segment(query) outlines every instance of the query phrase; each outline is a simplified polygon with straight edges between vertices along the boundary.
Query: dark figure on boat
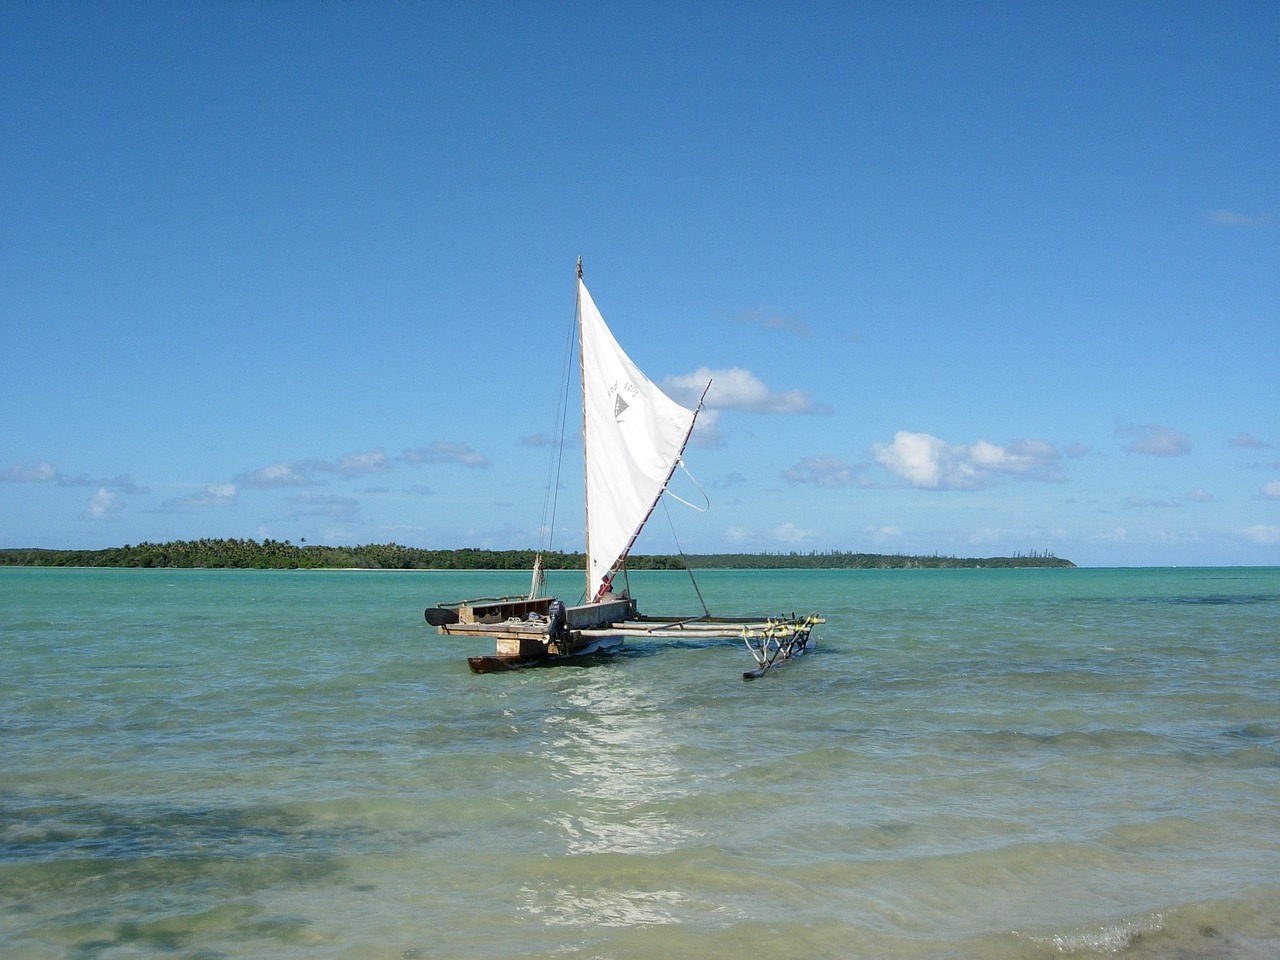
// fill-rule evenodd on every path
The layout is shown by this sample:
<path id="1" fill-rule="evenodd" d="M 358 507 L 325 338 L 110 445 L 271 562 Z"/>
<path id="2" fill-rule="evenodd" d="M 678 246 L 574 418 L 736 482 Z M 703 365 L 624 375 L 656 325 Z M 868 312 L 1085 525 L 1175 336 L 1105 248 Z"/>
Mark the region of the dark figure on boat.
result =
<path id="1" fill-rule="evenodd" d="M 559 598 L 552 598 L 548 608 L 548 638 L 552 641 L 557 641 L 564 638 L 567 624 L 567 611 L 564 603 Z"/>

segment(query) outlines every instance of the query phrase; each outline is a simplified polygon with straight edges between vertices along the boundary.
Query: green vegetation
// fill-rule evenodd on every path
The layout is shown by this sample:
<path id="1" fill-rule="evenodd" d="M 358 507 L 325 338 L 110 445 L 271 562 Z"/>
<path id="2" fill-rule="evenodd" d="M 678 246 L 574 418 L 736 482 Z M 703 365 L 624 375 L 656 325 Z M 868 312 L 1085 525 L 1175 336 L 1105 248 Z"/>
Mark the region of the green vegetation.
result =
<path id="1" fill-rule="evenodd" d="M 288 541 L 204 540 L 149 543 L 96 550 L 0 549 L 0 565 L 159 568 L 313 569 L 326 568 L 478 570 L 531 570 L 535 559 L 534 550 L 427 550 L 391 544 L 376 544 L 348 547 L 295 545 Z M 627 566 L 632 570 L 684 569 L 685 562 L 697 569 L 878 569 L 1074 567 L 1073 563 L 1046 552 L 1007 557 L 971 558 L 833 552 L 691 555 L 684 558 L 672 555 L 631 556 Z M 582 553 L 544 552 L 542 558 L 544 569 L 584 569 Z"/>

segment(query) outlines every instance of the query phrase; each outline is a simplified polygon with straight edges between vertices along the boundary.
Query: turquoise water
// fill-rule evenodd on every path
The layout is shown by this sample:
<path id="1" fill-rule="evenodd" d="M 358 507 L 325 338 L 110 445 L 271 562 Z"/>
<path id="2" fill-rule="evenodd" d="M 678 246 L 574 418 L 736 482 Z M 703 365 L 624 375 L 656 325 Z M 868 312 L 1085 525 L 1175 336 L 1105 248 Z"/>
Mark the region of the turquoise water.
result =
<path id="1" fill-rule="evenodd" d="M 818 651 L 749 685 L 739 678 L 753 663 L 741 644 L 647 642 L 598 666 L 473 677 L 464 660 L 488 644 L 437 636 L 421 619 L 429 602 L 522 591 L 521 574 L 44 570 L 0 568 L 0 952 L 5 958 L 807 958 L 1272 957 L 1280 954 L 1280 569 L 707 572 L 698 581 L 713 613 L 824 613 Z M 684 573 L 632 576 L 643 611 L 660 614 L 697 609 Z M 551 585 L 575 600 L 579 577 L 560 575 Z"/>

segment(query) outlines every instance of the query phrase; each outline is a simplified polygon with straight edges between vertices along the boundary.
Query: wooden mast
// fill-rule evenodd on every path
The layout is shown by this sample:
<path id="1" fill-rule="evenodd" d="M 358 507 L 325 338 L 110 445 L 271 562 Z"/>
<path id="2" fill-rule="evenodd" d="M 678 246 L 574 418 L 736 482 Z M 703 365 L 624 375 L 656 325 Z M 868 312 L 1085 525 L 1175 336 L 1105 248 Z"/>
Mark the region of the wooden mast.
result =
<path id="1" fill-rule="evenodd" d="M 578 256 L 576 269 L 577 279 L 575 298 L 578 328 L 580 375 L 582 394 L 582 418 L 584 486 L 585 578 L 584 596 L 588 603 L 595 602 L 591 588 L 591 535 L 589 497 L 589 479 L 587 421 L 587 393 L 581 298 L 583 279 L 582 257 Z"/>

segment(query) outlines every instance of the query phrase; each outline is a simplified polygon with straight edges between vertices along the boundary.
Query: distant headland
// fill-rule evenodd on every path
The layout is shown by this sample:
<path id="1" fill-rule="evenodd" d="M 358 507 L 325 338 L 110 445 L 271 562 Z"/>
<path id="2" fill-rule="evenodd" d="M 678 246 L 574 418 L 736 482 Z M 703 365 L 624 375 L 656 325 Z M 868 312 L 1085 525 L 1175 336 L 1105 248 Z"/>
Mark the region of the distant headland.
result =
<path id="1" fill-rule="evenodd" d="M 408 547 L 392 543 L 344 547 L 302 544 L 273 540 L 205 539 L 162 543 L 145 543 L 96 550 L 24 549 L 0 548 L 0 566 L 273 569 L 496 570 L 531 570 L 537 551 L 476 549 L 432 550 Z M 630 571 L 684 569 L 687 564 L 698 569 L 941 569 L 968 568 L 1073 568 L 1075 564 L 1045 551 L 1004 557 L 966 558 L 937 555 L 880 554 L 838 551 L 684 555 L 633 555 L 627 560 Z M 584 569 L 584 554 L 576 552 L 542 552 L 542 566 L 549 570 Z"/>

